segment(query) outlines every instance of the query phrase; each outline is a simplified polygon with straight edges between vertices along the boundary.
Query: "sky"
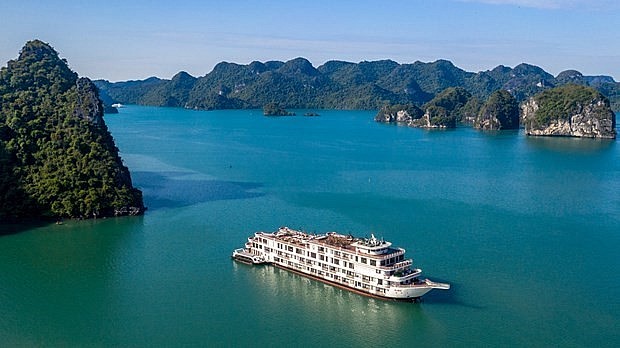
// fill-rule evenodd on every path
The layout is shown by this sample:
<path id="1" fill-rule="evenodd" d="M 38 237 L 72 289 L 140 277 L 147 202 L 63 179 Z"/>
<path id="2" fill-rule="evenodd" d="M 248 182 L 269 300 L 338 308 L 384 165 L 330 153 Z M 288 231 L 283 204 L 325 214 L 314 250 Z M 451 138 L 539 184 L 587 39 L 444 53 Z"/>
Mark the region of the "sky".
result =
<path id="1" fill-rule="evenodd" d="M 499 65 L 513 67 L 521 63 L 537 65 L 554 75 L 564 70 L 575 69 L 586 75 L 609 75 L 620 81 L 620 0 L 392 0 L 388 1 L 310 0 L 237 1 L 233 0 L 120 0 L 95 1 L 83 0 L 1 0 L 0 5 L 0 65 L 5 67 L 8 60 L 15 59 L 26 41 L 38 38 L 52 45 L 80 76 L 113 81 L 135 80 L 155 76 L 168 79 L 181 70 L 196 76 L 205 76 L 220 61 L 248 64 L 253 61 L 288 60 L 298 57 L 307 58 L 316 68 L 330 59 L 355 62 L 391 59 L 400 63 L 427 62 L 445 58 L 466 71 L 487 71 Z"/>

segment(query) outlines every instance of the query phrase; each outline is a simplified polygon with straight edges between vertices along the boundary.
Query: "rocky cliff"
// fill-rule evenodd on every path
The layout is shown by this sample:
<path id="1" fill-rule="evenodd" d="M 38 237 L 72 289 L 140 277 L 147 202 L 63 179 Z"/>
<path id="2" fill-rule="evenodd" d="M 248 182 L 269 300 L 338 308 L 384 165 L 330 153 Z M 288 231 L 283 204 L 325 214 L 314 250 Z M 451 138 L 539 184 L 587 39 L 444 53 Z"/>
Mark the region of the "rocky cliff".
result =
<path id="1" fill-rule="evenodd" d="M 381 108 L 375 117 L 375 121 L 379 122 L 390 123 L 398 123 L 412 126 L 414 122 L 422 117 L 424 113 L 421 109 L 414 105 L 410 104 L 408 105 L 386 105 Z"/>
<path id="2" fill-rule="evenodd" d="M 103 106 L 96 87 L 89 79 L 79 77 L 49 44 L 36 40 L 26 43 L 17 60 L 8 61 L 7 66 L 0 69 L 0 222 L 11 221 L 20 221 L 30 218 L 59 218 L 63 217 L 82 218 L 141 214 L 145 210 L 141 191 L 133 187 L 129 170 L 124 166 L 103 118 Z"/>
<path id="3" fill-rule="evenodd" d="M 521 119 L 527 135 L 548 136 L 564 136 L 614 139 L 616 135 L 616 121 L 614 112 L 611 110 L 609 100 L 593 88 L 573 84 L 551 89 L 532 97 L 521 105 Z"/>
<path id="4" fill-rule="evenodd" d="M 499 90 L 492 94 L 483 106 L 473 123 L 474 128 L 485 130 L 518 129 L 519 125 L 519 107 L 515 98 L 506 90 Z"/>
<path id="5" fill-rule="evenodd" d="M 92 123 L 92 124 L 100 126 L 104 124 L 103 117 L 103 113 L 104 109 L 101 100 L 99 99 L 98 90 L 89 78 L 80 77 L 76 82 L 77 92 L 77 103 L 74 112 L 76 117 L 86 120 Z"/>
<path id="6" fill-rule="evenodd" d="M 404 105 L 399 104 L 390 106 L 384 106 L 375 117 L 376 122 L 398 123 L 413 127 L 428 128 L 455 128 L 457 123 L 463 119 L 467 109 L 468 102 L 471 98 L 471 94 L 461 87 L 449 87 L 437 95 L 427 103 L 423 105 L 422 109 L 412 104 Z"/>

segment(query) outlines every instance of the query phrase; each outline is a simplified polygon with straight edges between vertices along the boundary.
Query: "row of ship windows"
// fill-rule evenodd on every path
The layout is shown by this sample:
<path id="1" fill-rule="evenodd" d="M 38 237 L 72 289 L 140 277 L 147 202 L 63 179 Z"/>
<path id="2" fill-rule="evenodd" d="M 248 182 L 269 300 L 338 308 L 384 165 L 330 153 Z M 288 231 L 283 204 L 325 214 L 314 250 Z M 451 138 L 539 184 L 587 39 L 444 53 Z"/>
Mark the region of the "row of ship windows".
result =
<path id="1" fill-rule="evenodd" d="M 360 262 L 364 264 L 368 264 L 371 266 L 377 266 L 377 263 L 375 259 L 369 259 L 365 257 L 360 257 L 345 253 L 342 253 L 343 259 L 355 260 L 355 262 Z M 404 255 L 403 254 L 384 260 L 380 260 L 379 266 L 389 266 L 404 260 Z M 297 254 L 304 255 L 304 250 L 300 248 L 295 248 L 292 246 L 281 243 L 277 243 L 276 247 L 281 250 L 285 250 L 290 252 L 294 252 Z M 317 253 L 309 251 L 307 251 L 306 256 L 317 259 Z M 319 254 L 319 259 L 322 261 L 326 261 L 328 257 Z M 334 256 L 338 257 L 342 256 L 340 252 L 332 250 Z M 258 243 L 253 243 L 254 247 L 262 249 L 262 245 Z M 339 259 L 331 258 L 332 262 L 339 265 Z M 319 246 L 319 252 L 324 252 L 324 248 Z M 265 246 L 265 251 L 268 252 L 272 249 Z M 259 238 L 260 241 L 266 241 L 265 239 Z M 344 263 L 346 264 L 346 260 Z"/>
<path id="2" fill-rule="evenodd" d="M 364 276 L 362 278 L 363 282 L 358 281 L 353 279 L 354 273 L 347 270 L 346 276 L 340 276 L 334 273 L 326 272 L 309 267 L 305 266 L 306 270 L 314 274 L 321 276 L 326 276 L 338 282 L 351 286 L 360 287 L 367 290 L 374 290 L 378 292 L 385 293 L 385 289 L 371 285 L 369 282 L 373 282 L 375 278 Z M 305 267 L 301 265 L 275 257 L 274 260 L 276 262 L 286 263 L 289 267 L 301 270 Z M 378 285 L 383 285 L 382 279 L 376 279 Z M 331 267 L 330 270 L 331 272 L 337 271 Z M 342 273 L 345 273 L 344 269 Z"/>
<path id="3" fill-rule="evenodd" d="M 274 261 L 278 262 L 281 261 L 285 261 L 292 264 L 303 264 L 313 266 L 320 267 L 324 270 L 328 270 L 333 272 L 345 274 L 351 278 L 352 278 L 357 274 L 349 270 L 354 270 L 354 264 L 345 262 L 343 266 L 345 268 L 336 267 L 327 263 L 323 263 L 315 261 L 294 255 L 288 254 L 280 251 L 276 251 L 276 255 L 279 257 L 274 257 Z M 381 279 L 363 275 L 361 278 L 365 281 L 373 281 L 378 280 L 380 285 L 382 280 Z M 379 268 L 374 271 L 381 277 L 382 272 Z M 392 272 L 385 272 L 385 276 L 389 276 Z M 286 261 L 290 259 L 297 260 L 298 262 Z"/>

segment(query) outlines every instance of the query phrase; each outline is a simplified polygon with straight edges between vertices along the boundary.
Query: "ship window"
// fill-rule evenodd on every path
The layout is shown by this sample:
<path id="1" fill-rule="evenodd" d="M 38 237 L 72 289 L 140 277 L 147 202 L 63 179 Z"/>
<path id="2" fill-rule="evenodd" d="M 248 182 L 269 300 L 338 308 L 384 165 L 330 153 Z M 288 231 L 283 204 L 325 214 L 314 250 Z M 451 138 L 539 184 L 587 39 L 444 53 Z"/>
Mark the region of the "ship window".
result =
<path id="1" fill-rule="evenodd" d="M 311 257 L 316 259 L 316 253 L 313 252 L 311 253 L 310 254 Z"/>
<path id="2" fill-rule="evenodd" d="M 363 257 L 362 256 L 361 261 L 362 263 L 366 264 L 367 263 L 367 259 Z"/>
<path id="3" fill-rule="evenodd" d="M 333 259 L 333 263 L 337 265 L 339 265 L 339 260 L 337 259 Z"/>
<path id="4" fill-rule="evenodd" d="M 386 263 L 385 260 L 381 260 L 380 262 L 380 266 L 385 266 Z"/>
<path id="5" fill-rule="evenodd" d="M 349 263 L 349 267 L 350 269 L 354 269 L 354 264 L 353 263 Z"/>
<path id="6" fill-rule="evenodd" d="M 322 261 L 324 261 L 324 256 L 323 255 L 319 255 L 319 259 Z"/>
<path id="7" fill-rule="evenodd" d="M 355 256 L 355 261 L 358 262 L 359 260 L 358 261 L 358 256 Z"/>
<path id="8" fill-rule="evenodd" d="M 370 265 L 372 266 L 376 266 L 376 260 L 370 260 Z"/>
<path id="9" fill-rule="evenodd" d="M 382 279 L 378 279 L 378 285 L 382 285 Z"/>

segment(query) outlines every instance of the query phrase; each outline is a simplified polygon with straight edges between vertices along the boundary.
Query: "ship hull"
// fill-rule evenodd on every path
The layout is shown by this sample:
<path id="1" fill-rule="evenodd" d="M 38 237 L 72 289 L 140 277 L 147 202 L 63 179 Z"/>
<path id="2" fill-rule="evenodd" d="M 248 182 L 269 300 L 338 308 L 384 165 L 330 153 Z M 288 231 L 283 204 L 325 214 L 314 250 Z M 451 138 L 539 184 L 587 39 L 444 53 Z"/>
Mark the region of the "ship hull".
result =
<path id="1" fill-rule="evenodd" d="M 433 289 L 432 287 L 427 287 L 406 291 L 392 291 L 392 295 L 385 296 L 372 293 L 336 282 L 308 273 L 276 263 L 272 263 L 272 265 L 283 270 L 314 280 L 364 296 L 383 300 L 409 302 L 414 302 L 420 299 L 424 295 Z"/>
<path id="2" fill-rule="evenodd" d="M 253 259 L 253 263 L 268 263 L 291 272 L 366 296 L 384 299 L 409 301 L 418 299 L 433 289 L 449 289 L 449 284 L 436 283 L 426 279 L 420 280 L 421 269 L 411 267 L 413 261 L 404 257 L 405 249 L 392 247 L 391 243 L 376 238 L 372 234 L 370 239 L 361 239 L 332 232 L 320 235 L 304 233 L 282 226 L 278 231 L 272 233 L 258 232 L 245 243 L 245 248 L 236 249 L 232 256 L 238 255 L 245 260 Z"/>

